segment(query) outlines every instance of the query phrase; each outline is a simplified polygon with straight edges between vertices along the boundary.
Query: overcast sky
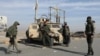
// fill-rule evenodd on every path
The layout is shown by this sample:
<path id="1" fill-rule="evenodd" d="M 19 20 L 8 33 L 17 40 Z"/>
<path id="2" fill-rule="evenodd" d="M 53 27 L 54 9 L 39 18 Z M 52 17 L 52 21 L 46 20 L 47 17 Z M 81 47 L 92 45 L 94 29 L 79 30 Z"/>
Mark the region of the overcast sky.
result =
<path id="1" fill-rule="evenodd" d="M 97 21 L 96 22 L 96 32 L 99 32 L 100 24 L 100 1 L 98 0 L 38 0 L 38 18 L 41 17 L 42 14 L 46 14 L 48 17 L 49 10 L 49 6 L 57 6 L 57 7 L 66 11 L 66 22 L 67 20 L 69 27 L 70 25 L 70 29 L 72 32 L 84 30 L 85 23 L 87 15 L 88 16 L 92 16 L 93 20 Z M 19 21 L 21 25 L 19 26 L 20 30 L 21 28 L 26 30 L 28 27 L 28 25 L 34 22 L 34 14 L 35 8 L 34 10 L 35 5 L 35 1 L 37 0 L 0 0 L 0 16 L 7 16 L 8 20 L 8 27 L 15 21 Z M 61 21 L 63 21 L 62 19 Z"/>

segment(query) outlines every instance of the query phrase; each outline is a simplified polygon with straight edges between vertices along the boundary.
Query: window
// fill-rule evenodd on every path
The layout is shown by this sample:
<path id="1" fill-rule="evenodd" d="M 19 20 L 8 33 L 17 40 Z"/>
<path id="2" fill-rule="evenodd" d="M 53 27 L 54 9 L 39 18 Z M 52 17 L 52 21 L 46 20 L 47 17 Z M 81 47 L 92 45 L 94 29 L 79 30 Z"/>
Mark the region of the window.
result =
<path id="1" fill-rule="evenodd" d="M 53 24 L 52 27 L 53 28 L 59 28 L 61 27 L 57 24 Z"/>
<path id="2" fill-rule="evenodd" d="M 37 25 L 33 25 L 32 27 L 33 29 L 37 29 Z"/>

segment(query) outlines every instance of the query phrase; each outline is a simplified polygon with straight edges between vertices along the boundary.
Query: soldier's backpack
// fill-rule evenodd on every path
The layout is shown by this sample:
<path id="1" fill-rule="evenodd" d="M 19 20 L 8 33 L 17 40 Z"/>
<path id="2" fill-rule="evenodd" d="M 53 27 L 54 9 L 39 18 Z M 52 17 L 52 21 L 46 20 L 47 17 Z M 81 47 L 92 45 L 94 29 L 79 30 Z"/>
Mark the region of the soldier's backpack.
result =
<path id="1" fill-rule="evenodd" d="M 10 34 L 12 30 L 12 26 L 8 28 L 6 32 L 6 35 L 5 36 L 9 38 L 12 36 Z"/>
<path id="2" fill-rule="evenodd" d="M 6 35 L 6 37 L 10 37 L 10 35 L 7 30 Z"/>

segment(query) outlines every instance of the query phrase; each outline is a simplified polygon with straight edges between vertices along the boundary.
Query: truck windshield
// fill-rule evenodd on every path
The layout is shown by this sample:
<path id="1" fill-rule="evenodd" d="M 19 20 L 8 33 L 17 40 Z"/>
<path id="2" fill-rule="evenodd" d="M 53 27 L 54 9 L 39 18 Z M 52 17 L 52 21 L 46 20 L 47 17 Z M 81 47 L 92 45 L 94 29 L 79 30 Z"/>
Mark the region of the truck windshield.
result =
<path id="1" fill-rule="evenodd" d="M 57 24 L 54 24 L 53 23 L 52 28 L 58 28 L 61 27 Z"/>
<path id="2" fill-rule="evenodd" d="M 33 29 L 37 29 L 37 25 L 33 25 L 32 27 Z"/>

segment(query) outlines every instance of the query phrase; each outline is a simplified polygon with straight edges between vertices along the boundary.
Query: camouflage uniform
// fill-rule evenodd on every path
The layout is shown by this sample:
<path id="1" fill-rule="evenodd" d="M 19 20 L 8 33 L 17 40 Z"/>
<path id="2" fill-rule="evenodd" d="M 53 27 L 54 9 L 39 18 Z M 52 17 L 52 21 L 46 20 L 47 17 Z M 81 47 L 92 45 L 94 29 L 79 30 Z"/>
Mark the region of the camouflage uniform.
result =
<path id="1" fill-rule="evenodd" d="M 6 35 L 6 37 L 9 37 L 10 39 L 9 43 L 10 43 L 7 50 L 7 53 L 9 53 L 11 45 L 12 47 L 13 45 L 13 49 L 15 47 L 18 53 L 22 51 L 18 50 L 17 44 L 15 40 L 16 39 L 17 31 L 17 25 L 19 25 L 19 24 L 16 20 L 12 26 L 8 28 Z"/>
<path id="2" fill-rule="evenodd" d="M 88 51 L 87 55 L 93 55 L 94 54 L 92 46 L 93 41 L 94 29 L 94 25 L 92 21 L 90 16 L 87 17 L 87 22 L 85 30 L 85 35 L 86 33 L 88 47 Z"/>
<path id="3" fill-rule="evenodd" d="M 48 34 L 50 33 L 50 29 L 47 23 L 48 22 L 44 22 L 44 26 L 42 27 L 42 31 L 43 41 L 43 45 L 46 46 L 51 46 L 51 39 L 49 35 Z"/>
<path id="4" fill-rule="evenodd" d="M 64 25 L 62 27 L 62 31 L 63 39 L 63 43 L 67 45 L 65 46 L 68 46 L 70 42 L 70 32 L 69 25 L 68 27 L 66 22 L 64 22 Z"/>

